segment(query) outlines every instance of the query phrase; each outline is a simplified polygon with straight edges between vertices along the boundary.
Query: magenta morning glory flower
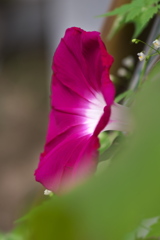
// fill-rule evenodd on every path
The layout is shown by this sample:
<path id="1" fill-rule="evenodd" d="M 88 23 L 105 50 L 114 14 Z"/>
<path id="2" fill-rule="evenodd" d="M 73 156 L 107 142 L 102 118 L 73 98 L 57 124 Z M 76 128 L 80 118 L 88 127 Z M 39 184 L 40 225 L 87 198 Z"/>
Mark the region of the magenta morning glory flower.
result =
<path id="1" fill-rule="evenodd" d="M 87 32 L 79 28 L 72 27 L 66 30 L 65 36 L 61 40 L 57 49 L 54 55 L 52 68 L 53 72 L 51 88 L 51 109 L 47 136 L 44 151 L 41 155 L 38 167 L 35 172 L 36 180 L 42 183 L 48 189 L 55 192 L 58 192 L 64 189 L 87 176 L 95 170 L 97 164 L 99 143 L 98 135 L 101 131 L 110 130 L 126 130 L 125 124 L 121 118 L 121 112 L 123 116 L 124 107 L 114 103 L 115 89 L 113 84 L 109 76 L 109 71 L 113 61 L 113 57 L 109 55 L 100 37 L 100 33 L 96 32 Z"/>

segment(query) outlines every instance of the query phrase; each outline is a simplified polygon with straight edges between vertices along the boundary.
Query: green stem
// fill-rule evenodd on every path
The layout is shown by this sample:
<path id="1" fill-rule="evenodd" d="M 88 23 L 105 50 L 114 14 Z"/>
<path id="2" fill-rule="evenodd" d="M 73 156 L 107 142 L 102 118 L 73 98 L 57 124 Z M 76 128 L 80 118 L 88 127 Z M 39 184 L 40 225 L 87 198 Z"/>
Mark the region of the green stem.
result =
<path id="1" fill-rule="evenodd" d="M 149 56 L 150 57 L 151 57 L 159 54 L 155 53 Z"/>
<path id="2" fill-rule="evenodd" d="M 147 59 L 145 59 L 143 67 L 141 72 L 140 75 L 137 87 L 138 90 L 141 86 L 143 81 L 143 77 L 144 77 L 147 65 L 149 58 Z"/>
<path id="3" fill-rule="evenodd" d="M 150 45 L 141 40 L 137 39 L 138 41 L 146 45 L 154 50 L 159 54 L 160 54 L 160 52 L 156 49 Z"/>
<path id="4" fill-rule="evenodd" d="M 145 60 L 140 74 L 138 83 L 136 87 L 138 89 L 141 87 L 145 73 L 146 72 L 147 64 L 150 58 L 153 56 L 157 55 L 157 53 L 155 53 L 151 55 L 150 54 L 152 50 L 150 47 L 148 54 L 148 55 Z"/>

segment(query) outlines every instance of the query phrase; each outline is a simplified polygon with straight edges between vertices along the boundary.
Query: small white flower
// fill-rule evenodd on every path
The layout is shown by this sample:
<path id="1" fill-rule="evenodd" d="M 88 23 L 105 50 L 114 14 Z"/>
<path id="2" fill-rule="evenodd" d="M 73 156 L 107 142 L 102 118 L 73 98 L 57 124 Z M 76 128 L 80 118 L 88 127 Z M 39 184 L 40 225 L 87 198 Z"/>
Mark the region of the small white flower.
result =
<path id="1" fill-rule="evenodd" d="M 153 41 L 153 44 L 155 48 L 156 49 L 160 48 L 160 41 L 157 39 Z"/>
<path id="2" fill-rule="evenodd" d="M 117 72 L 117 74 L 119 77 L 123 77 L 127 76 L 127 70 L 124 68 L 119 68 Z"/>
<path id="3" fill-rule="evenodd" d="M 53 192 L 47 189 L 44 191 L 44 195 L 51 195 L 49 194 Z"/>
<path id="4" fill-rule="evenodd" d="M 122 60 L 122 64 L 126 67 L 131 68 L 134 64 L 134 58 L 131 56 L 129 56 L 127 57 Z"/>
<path id="5" fill-rule="evenodd" d="M 142 61 L 146 58 L 146 55 L 142 52 L 138 53 L 137 53 L 139 60 Z"/>

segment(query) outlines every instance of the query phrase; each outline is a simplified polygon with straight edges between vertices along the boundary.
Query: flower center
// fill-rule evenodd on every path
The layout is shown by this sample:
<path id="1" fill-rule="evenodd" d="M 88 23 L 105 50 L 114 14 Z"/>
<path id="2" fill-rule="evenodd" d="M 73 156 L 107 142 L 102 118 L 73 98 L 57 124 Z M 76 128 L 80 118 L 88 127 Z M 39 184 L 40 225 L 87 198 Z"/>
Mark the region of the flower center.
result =
<path id="1" fill-rule="evenodd" d="M 92 135 L 100 119 L 104 112 L 104 107 L 107 105 L 102 94 L 97 92 L 95 98 L 91 99 L 90 98 L 90 102 L 87 108 L 85 113 L 86 115 L 86 119 L 85 123 L 87 126 L 87 132 Z"/>

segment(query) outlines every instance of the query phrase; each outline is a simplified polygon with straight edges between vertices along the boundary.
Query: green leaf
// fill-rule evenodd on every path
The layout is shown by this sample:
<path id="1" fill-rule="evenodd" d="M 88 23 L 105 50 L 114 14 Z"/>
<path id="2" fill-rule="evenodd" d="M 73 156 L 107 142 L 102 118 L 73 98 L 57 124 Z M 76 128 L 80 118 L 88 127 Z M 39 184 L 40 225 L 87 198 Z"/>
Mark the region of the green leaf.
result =
<path id="1" fill-rule="evenodd" d="M 145 5 L 144 5 L 143 1 L 133 1 L 131 4 L 132 7 L 130 9 L 127 14 L 126 19 L 126 23 L 132 21 L 138 16 L 142 13 L 144 6 L 147 6 Z"/>
<path id="2" fill-rule="evenodd" d="M 133 37 L 134 38 L 136 38 L 144 29 L 147 25 L 147 24 L 152 17 L 154 17 L 154 15 L 158 12 L 158 8 L 156 7 L 152 7 L 147 9 L 142 13 L 140 14 L 134 19 L 131 21 L 134 23 L 135 27 L 135 31 Z"/>
<path id="3" fill-rule="evenodd" d="M 110 142 L 108 134 L 105 132 L 103 132 L 99 134 L 100 146 L 100 148 L 98 149 L 100 156 L 109 146 L 110 148 Z"/>
<path id="4" fill-rule="evenodd" d="M 124 136 L 121 136 L 123 135 L 119 132 L 117 132 L 118 135 L 116 136 L 115 134 L 115 138 L 113 140 L 111 145 L 106 150 L 105 148 L 105 152 L 104 150 L 99 157 L 99 162 L 105 161 L 107 160 L 108 162 L 108 159 L 112 159 L 119 150 L 120 146 L 120 142 Z M 114 133 L 113 136 L 114 138 Z"/>
<path id="5" fill-rule="evenodd" d="M 158 7 L 151 7 L 143 11 L 141 15 L 137 16 L 133 21 L 133 22 L 135 25 L 135 31 L 133 37 L 134 38 L 136 38 L 143 30 L 146 26 L 149 21 L 158 11 Z"/>
<path id="6" fill-rule="evenodd" d="M 117 103 L 121 101 L 122 99 L 126 98 L 126 99 L 130 97 L 133 93 L 133 90 L 128 90 L 124 92 L 119 95 L 115 98 L 115 102 Z"/>
<path id="7" fill-rule="evenodd" d="M 110 37 L 124 25 L 124 22 L 127 23 L 133 22 L 135 26 L 135 30 L 134 35 L 133 37 L 137 37 L 143 30 L 146 26 L 149 21 L 158 11 L 160 7 L 160 5 L 157 5 L 158 1 L 156 0 L 144 0 L 138 1 L 140 0 L 135 0 L 131 2 L 132 3 L 122 5 L 122 6 L 102 15 L 100 15 L 100 17 L 105 16 L 111 16 L 115 15 L 122 16 L 123 21 L 119 22 L 118 27 L 116 23 L 114 23 L 113 28 L 115 30 L 111 30 L 111 34 L 110 32 L 109 35 Z"/>
<path id="8" fill-rule="evenodd" d="M 100 155 L 104 153 L 112 144 L 115 139 L 119 136 L 119 132 L 118 131 L 114 131 L 109 133 L 105 132 L 100 133 L 99 137 L 100 141 L 100 148 L 98 150 Z"/>

